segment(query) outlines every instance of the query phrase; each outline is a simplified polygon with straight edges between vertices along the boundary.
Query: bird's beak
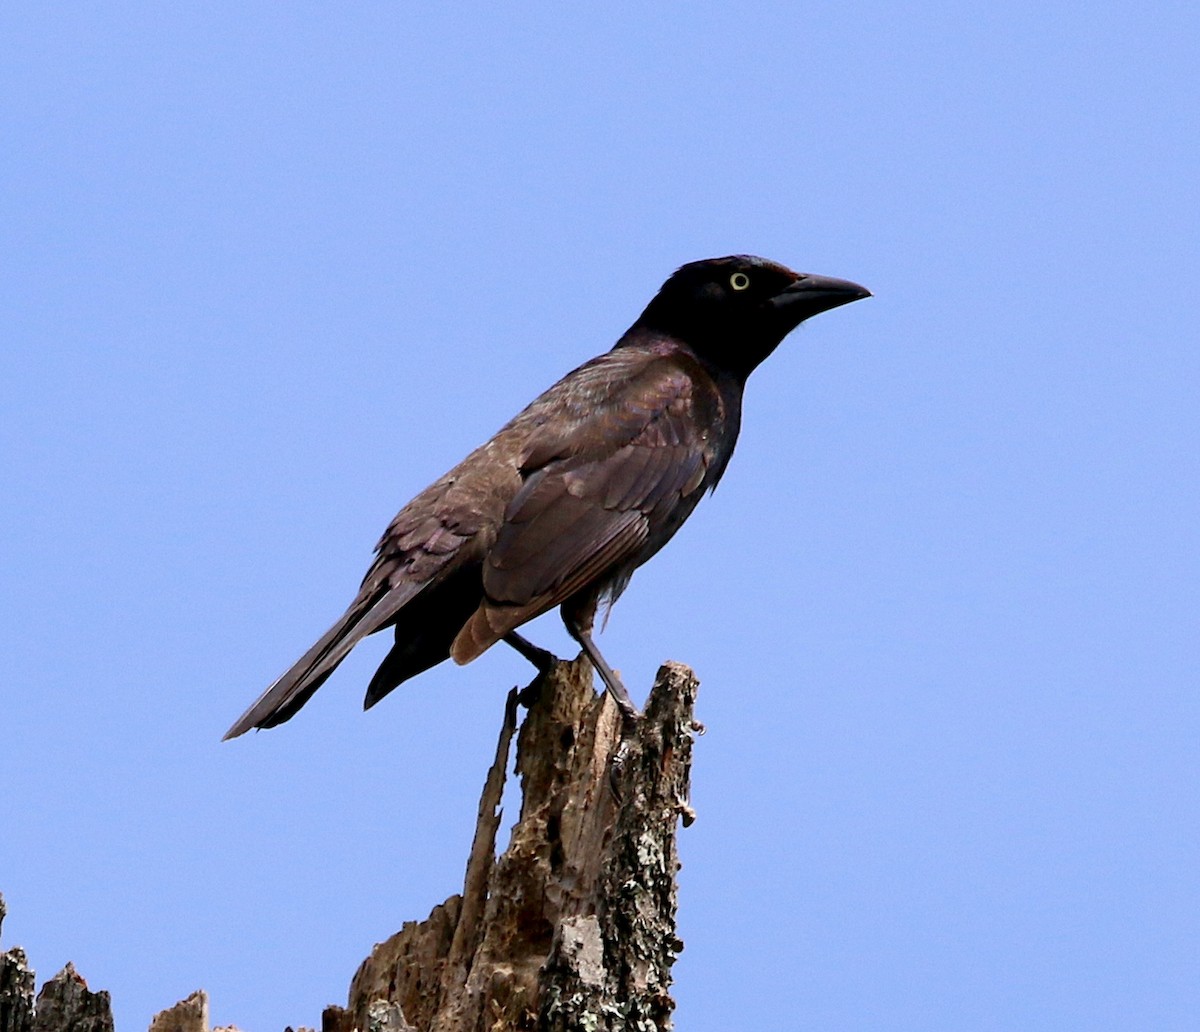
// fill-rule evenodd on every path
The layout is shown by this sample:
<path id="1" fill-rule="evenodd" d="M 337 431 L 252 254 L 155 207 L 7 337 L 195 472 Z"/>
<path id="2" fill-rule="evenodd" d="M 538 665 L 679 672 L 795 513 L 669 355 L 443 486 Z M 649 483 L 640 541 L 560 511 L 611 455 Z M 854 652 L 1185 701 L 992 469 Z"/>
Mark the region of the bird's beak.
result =
<path id="1" fill-rule="evenodd" d="M 872 296 L 870 291 L 858 284 L 845 280 L 801 273 L 795 281 L 771 299 L 770 304 L 794 325 L 812 316 L 852 302 Z"/>

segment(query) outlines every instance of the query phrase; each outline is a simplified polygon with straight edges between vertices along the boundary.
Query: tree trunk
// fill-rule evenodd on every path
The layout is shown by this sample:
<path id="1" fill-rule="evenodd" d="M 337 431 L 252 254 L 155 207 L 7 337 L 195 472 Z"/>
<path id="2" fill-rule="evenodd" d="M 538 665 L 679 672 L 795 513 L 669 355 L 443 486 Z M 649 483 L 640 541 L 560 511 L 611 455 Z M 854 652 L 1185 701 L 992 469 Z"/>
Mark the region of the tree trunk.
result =
<path id="1" fill-rule="evenodd" d="M 583 659 L 561 664 L 526 690 L 535 695 L 518 737 L 516 766 L 523 797 L 520 816 L 503 856 L 494 858 L 500 802 L 516 715 L 516 692 L 510 694 L 506 717 L 482 798 L 462 895 L 449 898 L 422 923 L 411 923 L 373 950 L 352 981 L 348 1008 L 326 1010 L 324 1032 L 367 1030 L 372 1004 L 389 1004 L 418 1032 L 490 1032 L 495 1029 L 576 1030 L 670 1029 L 673 1002 L 669 994 L 671 965 L 682 946 L 675 929 L 678 818 L 692 822 L 688 796 L 696 680 L 688 668 L 672 663 L 660 669 L 643 717 L 616 767 L 609 762 L 620 740 L 620 715 L 612 701 L 593 692 L 591 666 Z M 376 1027 L 402 1029 L 403 1023 Z"/>

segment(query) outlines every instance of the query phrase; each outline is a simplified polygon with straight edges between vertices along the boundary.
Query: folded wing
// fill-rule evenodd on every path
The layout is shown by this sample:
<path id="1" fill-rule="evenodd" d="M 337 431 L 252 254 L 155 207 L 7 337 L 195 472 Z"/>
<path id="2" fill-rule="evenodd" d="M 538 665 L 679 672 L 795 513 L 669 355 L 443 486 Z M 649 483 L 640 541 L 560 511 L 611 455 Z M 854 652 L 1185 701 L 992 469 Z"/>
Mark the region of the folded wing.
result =
<path id="1" fill-rule="evenodd" d="M 635 567 L 661 547 L 694 508 L 708 477 L 713 457 L 708 431 L 717 394 L 705 378 L 674 358 L 652 363 L 617 394 L 606 396 L 588 412 L 582 404 L 574 421 L 559 421 L 531 437 L 525 453 L 526 482 L 508 506 L 496 540 L 483 563 L 484 600 L 455 640 L 450 654 L 459 663 L 467 662 L 524 622 L 584 592 L 617 597 Z"/>

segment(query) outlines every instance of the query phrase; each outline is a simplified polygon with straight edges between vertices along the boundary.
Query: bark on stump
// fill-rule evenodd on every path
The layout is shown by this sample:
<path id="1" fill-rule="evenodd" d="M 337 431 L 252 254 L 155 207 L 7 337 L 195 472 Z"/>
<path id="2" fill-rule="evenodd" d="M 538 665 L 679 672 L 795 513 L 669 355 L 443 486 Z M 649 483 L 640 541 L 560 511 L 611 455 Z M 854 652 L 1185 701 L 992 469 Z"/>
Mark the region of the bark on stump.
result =
<path id="1" fill-rule="evenodd" d="M 0 1032 L 31 1032 L 34 1008 L 35 974 L 29 966 L 24 951 L 18 946 L 0 954 Z M 0 930 L 6 913 L 6 907 L 2 896 L 0 896 Z"/>
<path id="2" fill-rule="evenodd" d="M 609 763 L 620 737 L 620 716 L 611 699 L 594 694 L 591 666 L 582 658 L 559 664 L 526 690 L 533 700 L 518 737 L 516 767 L 522 790 L 521 814 L 505 853 L 496 859 L 495 843 L 511 739 L 516 727 L 516 690 L 510 693 L 504 726 L 484 789 L 463 891 L 373 949 L 353 979 L 347 1008 L 327 1008 L 322 1031 L 498 1032 L 502 1030 L 665 1030 L 671 1027 L 670 969 L 682 945 L 676 934 L 677 821 L 692 822 L 688 799 L 696 678 L 685 666 L 670 663 L 660 668 L 643 717 L 619 767 Z"/>
<path id="3" fill-rule="evenodd" d="M 62 971 L 45 983 L 37 998 L 33 1017 L 32 1032 L 114 1032 L 110 993 L 104 990 L 93 993 L 69 961 Z"/>

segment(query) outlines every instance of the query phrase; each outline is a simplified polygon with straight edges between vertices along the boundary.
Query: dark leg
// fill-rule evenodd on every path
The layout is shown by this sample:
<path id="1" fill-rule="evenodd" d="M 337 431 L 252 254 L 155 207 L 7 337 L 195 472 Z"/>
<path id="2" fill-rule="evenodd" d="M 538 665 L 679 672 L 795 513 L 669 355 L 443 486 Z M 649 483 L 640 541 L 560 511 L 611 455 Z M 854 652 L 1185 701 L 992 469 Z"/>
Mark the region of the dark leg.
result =
<path id="1" fill-rule="evenodd" d="M 634 746 L 640 714 L 620 679 L 603 657 L 591 636 L 598 599 L 594 596 L 574 597 L 562 606 L 560 612 L 568 631 L 582 647 L 604 682 L 608 691 L 620 710 L 622 717 L 620 738 L 611 759 L 609 770 L 609 787 L 619 806 L 623 802 L 624 771 Z"/>
<path id="2" fill-rule="evenodd" d="M 547 673 L 558 661 L 557 657 L 549 651 L 536 646 L 527 639 L 513 631 L 505 635 L 503 640 L 516 650 L 543 674 Z"/>
<path id="3" fill-rule="evenodd" d="M 623 683 L 605 660 L 592 639 L 591 632 L 597 602 L 593 599 L 579 604 L 564 604 L 561 611 L 564 622 L 568 631 L 582 647 L 594 667 L 601 677 L 623 715 L 627 733 L 641 716 Z"/>

